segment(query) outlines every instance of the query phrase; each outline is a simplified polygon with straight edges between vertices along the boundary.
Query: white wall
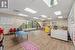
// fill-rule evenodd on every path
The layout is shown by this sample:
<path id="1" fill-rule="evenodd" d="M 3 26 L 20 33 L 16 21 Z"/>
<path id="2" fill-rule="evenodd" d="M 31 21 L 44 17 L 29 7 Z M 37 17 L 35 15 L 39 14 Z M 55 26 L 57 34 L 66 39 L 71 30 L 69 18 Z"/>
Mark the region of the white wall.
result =
<path id="1" fill-rule="evenodd" d="M 68 26 L 68 21 L 65 19 L 59 19 L 61 20 L 57 19 L 59 20 L 51 21 L 52 22 L 52 26 L 56 26 L 55 25 L 59 27 L 67 26 L 66 27 Z"/>
<path id="2" fill-rule="evenodd" d="M 2 26 L 5 30 L 5 34 L 6 34 L 9 28 L 14 27 L 16 28 L 20 26 L 21 24 L 27 22 L 21 17 L 15 16 L 4 14 L 0 14 L 0 26 Z"/>
<path id="3" fill-rule="evenodd" d="M 74 6 L 73 6 L 69 15 L 68 20 L 68 28 L 71 38 L 72 40 L 73 38 L 73 27 L 74 23 L 71 22 L 73 22 L 74 14 Z"/>
<path id="4" fill-rule="evenodd" d="M 74 4 L 69 15 L 68 20 L 68 29 L 72 40 L 75 46 L 75 39 L 74 41 L 75 37 L 75 4 Z"/>

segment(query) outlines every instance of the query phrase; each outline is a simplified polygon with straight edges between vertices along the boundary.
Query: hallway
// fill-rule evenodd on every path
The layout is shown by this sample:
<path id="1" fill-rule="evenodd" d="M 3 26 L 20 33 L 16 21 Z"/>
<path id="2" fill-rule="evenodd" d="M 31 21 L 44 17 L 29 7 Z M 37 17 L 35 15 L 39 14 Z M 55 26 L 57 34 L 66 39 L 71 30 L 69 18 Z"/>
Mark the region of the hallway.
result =
<path id="1" fill-rule="evenodd" d="M 43 31 L 38 30 L 36 31 L 31 31 L 28 36 L 28 40 L 31 41 L 37 45 L 40 49 L 41 50 L 75 50 L 73 44 L 71 42 L 67 42 L 56 39 L 52 38 L 51 37 L 47 35 L 48 34 L 43 32 Z M 20 44 L 16 45 L 13 45 L 13 43 L 11 39 L 11 37 L 14 35 L 6 35 L 4 39 L 4 45 L 6 50 L 24 50 Z"/>

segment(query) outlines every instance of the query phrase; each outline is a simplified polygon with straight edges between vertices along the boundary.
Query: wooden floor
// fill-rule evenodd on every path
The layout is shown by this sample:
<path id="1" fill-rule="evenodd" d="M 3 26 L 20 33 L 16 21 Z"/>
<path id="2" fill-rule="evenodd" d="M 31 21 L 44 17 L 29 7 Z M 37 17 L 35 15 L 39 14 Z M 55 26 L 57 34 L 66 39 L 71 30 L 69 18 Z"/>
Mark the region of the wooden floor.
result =
<path id="1" fill-rule="evenodd" d="M 51 37 L 47 35 L 48 34 L 43 32 L 43 31 L 37 30 L 39 31 L 34 31 L 30 32 L 29 37 L 28 35 L 29 41 L 31 41 L 37 45 L 38 47 L 39 45 L 40 50 L 75 50 L 75 49 L 72 43 L 71 42 L 67 42 L 56 39 L 52 38 Z M 5 36 L 4 44 L 5 46 L 5 50 L 24 50 L 21 46 L 20 44 L 16 45 L 13 45 L 13 43 L 11 39 L 11 37 L 14 35 L 9 35 L 11 36 Z"/>

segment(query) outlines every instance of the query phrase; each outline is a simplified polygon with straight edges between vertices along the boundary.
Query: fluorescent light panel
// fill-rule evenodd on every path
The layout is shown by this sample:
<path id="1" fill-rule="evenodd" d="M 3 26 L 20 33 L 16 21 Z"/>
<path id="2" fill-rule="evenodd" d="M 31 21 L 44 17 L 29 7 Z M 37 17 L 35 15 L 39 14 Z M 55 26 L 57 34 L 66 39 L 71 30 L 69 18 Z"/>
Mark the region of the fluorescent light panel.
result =
<path id="1" fill-rule="evenodd" d="M 61 11 L 57 11 L 53 13 L 56 15 L 61 15 L 62 14 Z"/>
<path id="2" fill-rule="evenodd" d="M 17 15 L 23 16 L 27 16 L 29 15 L 21 14 L 21 13 Z"/>
<path id="3" fill-rule="evenodd" d="M 58 18 L 63 18 L 63 16 L 58 16 Z"/>
<path id="4" fill-rule="evenodd" d="M 40 18 L 34 17 L 32 18 L 36 19 L 38 19 Z"/>
<path id="5" fill-rule="evenodd" d="M 38 12 L 29 8 L 25 8 L 24 10 L 33 14 L 37 13 Z"/>
<path id="6" fill-rule="evenodd" d="M 45 15 L 41 15 L 41 17 L 46 18 L 48 17 Z"/>

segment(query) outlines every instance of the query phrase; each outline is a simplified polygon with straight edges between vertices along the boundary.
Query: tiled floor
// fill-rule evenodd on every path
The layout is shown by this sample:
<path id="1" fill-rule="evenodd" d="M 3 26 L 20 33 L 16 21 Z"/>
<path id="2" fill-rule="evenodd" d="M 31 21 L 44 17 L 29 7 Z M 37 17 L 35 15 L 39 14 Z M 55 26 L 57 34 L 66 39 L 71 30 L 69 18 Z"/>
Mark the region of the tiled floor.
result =
<path id="1" fill-rule="evenodd" d="M 73 44 L 71 42 L 67 42 L 59 40 L 52 38 L 51 37 L 47 35 L 47 33 L 42 32 L 44 31 L 37 30 L 39 31 L 34 31 L 30 32 L 29 36 L 27 37 L 29 37 L 29 41 L 31 41 L 37 45 L 38 47 L 39 45 L 40 50 L 75 50 Z M 11 38 L 12 37 L 14 36 L 11 35 L 9 36 L 5 36 L 4 44 L 5 46 L 5 50 L 24 50 L 21 46 L 20 44 L 14 46 L 12 41 Z"/>

